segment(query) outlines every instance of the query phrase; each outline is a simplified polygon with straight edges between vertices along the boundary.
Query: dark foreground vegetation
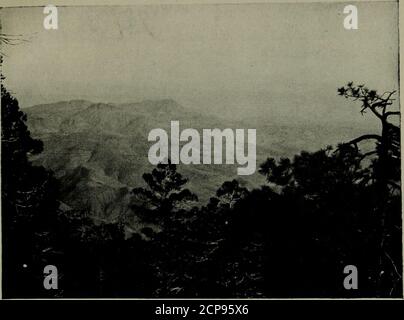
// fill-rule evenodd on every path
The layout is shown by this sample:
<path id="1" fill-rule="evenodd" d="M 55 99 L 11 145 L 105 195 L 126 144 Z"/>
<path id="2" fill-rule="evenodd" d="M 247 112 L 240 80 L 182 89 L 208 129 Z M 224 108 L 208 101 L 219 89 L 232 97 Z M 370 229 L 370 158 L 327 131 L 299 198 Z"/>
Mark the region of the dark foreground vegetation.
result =
<path id="1" fill-rule="evenodd" d="M 29 156 L 42 152 L 42 142 L 32 138 L 26 124 L 26 116 L 19 108 L 17 100 L 2 86 L 1 91 L 2 142 L 1 149 L 2 180 L 3 292 L 5 298 L 26 297 L 397 297 L 402 295 L 401 193 L 400 170 L 400 131 L 394 120 L 400 113 L 390 110 L 395 92 L 378 93 L 363 86 L 349 83 L 337 91 L 341 96 L 356 101 L 361 112 L 379 118 L 381 127 L 380 135 L 372 134 L 352 138 L 350 142 L 312 152 L 303 151 L 292 158 L 268 159 L 261 164 L 259 172 L 266 177 L 267 184 L 251 191 L 243 187 L 236 180 L 224 182 L 207 204 L 201 207 L 192 205 L 198 197 L 186 188 L 187 181 L 173 164 L 159 165 L 150 173 L 143 174 L 148 188 L 135 188 L 132 193 L 132 215 L 121 215 L 116 223 L 95 223 L 82 212 L 62 211 L 58 199 L 58 182 L 50 171 L 30 163 Z M 48 264 L 58 266 L 59 282 L 57 290 L 45 290 L 43 268 Z M 358 290 L 346 290 L 343 285 L 345 265 L 357 266 L 359 278 Z M 149 227 L 128 236 L 127 229 L 136 214 Z"/>

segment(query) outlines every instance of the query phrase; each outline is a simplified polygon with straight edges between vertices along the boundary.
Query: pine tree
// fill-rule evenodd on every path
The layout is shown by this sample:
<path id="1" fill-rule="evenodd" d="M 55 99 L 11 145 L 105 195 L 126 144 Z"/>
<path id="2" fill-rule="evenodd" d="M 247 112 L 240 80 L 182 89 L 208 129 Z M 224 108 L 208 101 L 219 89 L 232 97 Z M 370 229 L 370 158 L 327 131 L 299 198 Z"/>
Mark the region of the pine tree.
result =
<path id="1" fill-rule="evenodd" d="M 39 166 L 33 166 L 29 159 L 30 156 L 41 152 L 43 148 L 42 141 L 32 138 L 26 124 L 26 114 L 20 110 L 18 102 L 6 89 L 2 83 L 1 88 L 1 120 L 2 129 L 1 134 L 2 200 L 3 269 L 4 295 L 10 297 L 37 296 L 41 294 L 44 267 L 49 261 L 52 243 L 51 231 L 54 227 L 58 204 L 56 200 L 57 186 L 52 174 L 44 168 Z"/>
<path id="2" fill-rule="evenodd" d="M 183 186 L 189 181 L 177 172 L 176 165 L 171 163 L 165 164 L 160 163 L 151 173 L 144 173 L 143 178 L 147 185 L 147 188 L 136 188 L 132 190 L 133 196 L 132 203 L 132 207 L 135 213 L 141 215 L 144 219 L 161 225 L 168 219 L 175 218 L 170 214 L 177 212 L 191 202 L 198 200 L 197 196 Z"/>

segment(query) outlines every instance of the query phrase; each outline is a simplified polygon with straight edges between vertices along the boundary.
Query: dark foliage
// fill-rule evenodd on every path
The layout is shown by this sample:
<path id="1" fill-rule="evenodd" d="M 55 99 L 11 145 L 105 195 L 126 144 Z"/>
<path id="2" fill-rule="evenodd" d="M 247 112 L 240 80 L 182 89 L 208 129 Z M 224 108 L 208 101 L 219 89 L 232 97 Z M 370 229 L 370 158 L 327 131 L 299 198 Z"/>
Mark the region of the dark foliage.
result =
<path id="1" fill-rule="evenodd" d="M 132 207 L 134 211 L 145 219 L 160 224 L 165 223 L 167 219 L 172 219 L 171 213 L 179 210 L 186 203 L 198 200 L 197 196 L 183 187 L 187 183 L 187 179 L 182 177 L 177 171 L 176 165 L 169 162 L 168 164 L 158 164 L 156 168 L 150 173 L 144 173 L 143 178 L 147 184 L 148 188 L 136 188 L 131 192 L 134 194 Z"/>
<path id="2" fill-rule="evenodd" d="M 28 159 L 29 155 L 36 154 L 42 151 L 42 142 L 31 137 L 26 125 L 26 115 L 19 108 L 18 103 L 2 85 L 1 90 L 1 115 L 2 119 L 1 150 L 2 182 L 2 218 L 3 252 L 3 285 L 5 296 L 10 297 L 30 296 L 39 293 L 33 288 L 41 288 L 43 279 L 43 265 L 50 264 L 55 255 L 54 243 L 55 215 L 58 206 L 57 197 L 57 184 L 51 173 L 42 167 L 33 166 Z M 40 291 L 41 295 L 46 293 Z"/>
<path id="3" fill-rule="evenodd" d="M 350 83 L 337 91 L 341 96 L 361 102 L 361 113 L 369 111 L 380 120 L 382 133 L 365 135 L 339 145 L 312 152 L 303 151 L 292 158 L 267 159 L 258 170 L 266 178 L 267 184 L 249 191 L 236 180 L 224 182 L 207 204 L 199 208 L 191 205 L 198 198 L 185 187 L 187 182 L 174 164 L 159 164 L 152 172 L 142 175 L 148 187 L 133 189 L 132 194 L 132 215 L 122 215 L 117 223 L 96 224 L 82 212 L 58 210 L 56 183 L 50 172 L 29 163 L 29 155 L 42 151 L 41 142 L 31 138 L 25 124 L 25 115 L 19 110 L 17 101 L 2 87 L 2 179 L 4 275 L 4 288 L 8 297 L 49 296 L 42 288 L 42 267 L 51 262 L 60 268 L 60 288 L 54 296 L 73 297 L 397 297 L 402 295 L 400 159 L 400 128 L 389 119 L 400 114 L 391 110 L 394 92 L 380 93 Z M 346 290 L 343 286 L 345 265 L 356 265 L 359 273 L 359 290 Z M 142 230 L 127 232 L 135 216 L 146 226 Z M 33 269 L 20 271 L 24 262 Z M 372 147 L 361 145 L 366 141 L 375 141 Z"/>

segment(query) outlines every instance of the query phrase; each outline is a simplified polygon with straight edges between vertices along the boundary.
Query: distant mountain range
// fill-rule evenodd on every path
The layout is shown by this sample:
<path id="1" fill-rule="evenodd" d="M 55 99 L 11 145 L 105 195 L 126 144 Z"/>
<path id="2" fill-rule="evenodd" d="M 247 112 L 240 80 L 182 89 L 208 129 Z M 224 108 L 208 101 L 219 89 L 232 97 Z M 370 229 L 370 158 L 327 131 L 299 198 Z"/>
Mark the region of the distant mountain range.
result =
<path id="1" fill-rule="evenodd" d="M 113 220 L 122 212 L 129 210 L 130 189 L 144 185 L 142 174 L 153 169 L 147 158 L 149 148 L 152 143 L 147 141 L 149 131 L 155 128 L 163 128 L 169 132 L 170 121 L 179 120 L 181 129 L 192 128 L 199 130 L 206 128 L 253 128 L 257 129 L 257 171 L 260 164 L 268 157 L 292 156 L 302 150 L 315 150 L 326 145 L 348 140 L 358 135 L 369 131 L 366 127 L 366 120 L 363 127 L 350 127 L 308 126 L 304 123 L 297 125 L 273 123 L 264 114 L 255 121 L 225 121 L 212 115 L 185 108 L 171 99 L 153 101 L 149 100 L 137 103 L 117 104 L 95 103 L 83 100 L 74 100 L 34 106 L 22 109 L 28 114 L 28 126 L 33 136 L 44 141 L 44 152 L 33 158 L 34 163 L 42 165 L 54 171 L 56 176 L 61 182 L 62 201 L 70 207 L 87 211 L 94 219 Z M 180 165 L 178 170 L 189 179 L 188 187 L 198 195 L 201 205 L 207 201 L 224 181 L 235 178 L 248 187 L 258 186 L 266 181 L 257 173 L 252 176 L 237 176 L 236 165 Z"/>

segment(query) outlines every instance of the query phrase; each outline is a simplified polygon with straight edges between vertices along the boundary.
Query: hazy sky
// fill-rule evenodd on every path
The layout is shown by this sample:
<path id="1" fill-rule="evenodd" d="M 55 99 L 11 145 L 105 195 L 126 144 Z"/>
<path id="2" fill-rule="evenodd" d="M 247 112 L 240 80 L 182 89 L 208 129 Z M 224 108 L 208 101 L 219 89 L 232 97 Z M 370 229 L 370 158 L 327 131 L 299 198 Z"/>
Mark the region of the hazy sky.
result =
<path id="1" fill-rule="evenodd" d="M 237 118 L 252 117 L 280 119 L 285 118 L 320 121 L 363 121 L 359 113 L 352 110 L 352 105 L 336 95 L 336 89 L 351 79 L 381 91 L 398 89 L 398 11 L 396 2 L 357 3 L 359 14 L 359 30 L 345 30 L 343 24 L 345 3 L 327 4 L 205 5 L 191 5 L 112 7 L 59 7 L 59 30 L 47 30 L 43 28 L 43 8 L 1 9 L 2 33 L 23 35 L 31 41 L 2 49 L 7 56 L 3 67 L 7 86 L 24 106 L 63 100 L 78 99 L 106 102 L 134 102 L 146 99 L 173 98 L 185 107 L 202 108 L 209 112 Z"/>

